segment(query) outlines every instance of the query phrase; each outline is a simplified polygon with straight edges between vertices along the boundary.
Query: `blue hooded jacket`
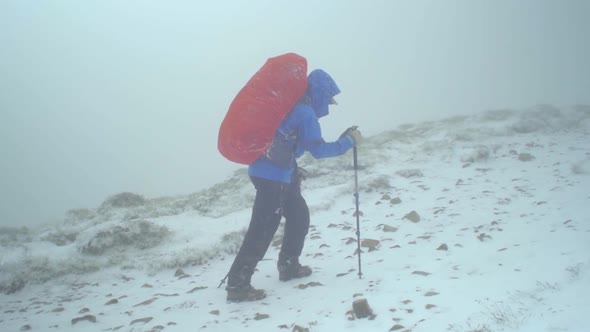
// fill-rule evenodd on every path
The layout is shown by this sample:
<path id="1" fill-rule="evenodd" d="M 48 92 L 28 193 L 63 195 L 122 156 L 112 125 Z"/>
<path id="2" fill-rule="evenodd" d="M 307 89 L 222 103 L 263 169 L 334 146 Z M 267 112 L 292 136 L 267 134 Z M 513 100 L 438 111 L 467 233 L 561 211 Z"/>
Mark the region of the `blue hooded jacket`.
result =
<path id="1" fill-rule="evenodd" d="M 344 136 L 335 142 L 326 143 L 322 137 L 321 129 L 318 119 L 329 114 L 329 103 L 333 97 L 341 92 L 333 79 L 320 68 L 311 72 L 308 77 L 308 86 L 305 94 L 281 123 L 277 131 L 277 135 L 293 135 L 295 144 L 293 153 L 295 158 L 299 158 L 307 150 L 317 159 L 342 155 L 352 148 L 354 141 L 350 136 Z M 294 162 L 285 167 L 279 166 L 264 155 L 249 166 L 249 175 L 255 177 L 286 183 L 290 183 L 295 166 Z"/>

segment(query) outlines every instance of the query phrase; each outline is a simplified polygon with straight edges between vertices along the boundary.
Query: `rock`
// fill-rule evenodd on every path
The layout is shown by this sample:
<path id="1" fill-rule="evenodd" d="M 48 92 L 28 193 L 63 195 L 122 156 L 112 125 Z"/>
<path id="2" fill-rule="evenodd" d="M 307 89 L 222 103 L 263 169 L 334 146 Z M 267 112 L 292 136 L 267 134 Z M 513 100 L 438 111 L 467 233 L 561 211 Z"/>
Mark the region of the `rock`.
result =
<path id="1" fill-rule="evenodd" d="M 441 250 L 446 251 L 448 250 L 448 248 L 447 244 L 441 244 L 437 249 L 437 250 Z"/>
<path id="2" fill-rule="evenodd" d="M 431 309 L 436 307 L 437 306 L 432 304 L 428 304 L 424 307 L 428 310 Z"/>
<path id="3" fill-rule="evenodd" d="M 293 328 L 292 332 L 309 332 L 309 329 L 307 328 L 302 327 L 297 325 L 296 324 Z"/>
<path id="4" fill-rule="evenodd" d="M 479 234 L 477 238 L 481 241 L 483 242 L 489 239 L 492 239 L 492 237 L 484 233 L 480 233 L 482 234 Z"/>
<path id="5" fill-rule="evenodd" d="M 88 321 L 94 323 L 97 321 L 95 316 L 91 315 L 87 315 L 79 317 L 78 317 L 71 320 L 71 324 L 74 325 L 79 322 L 82 321 Z"/>
<path id="6" fill-rule="evenodd" d="M 521 153 L 518 155 L 518 159 L 521 161 L 526 162 L 534 160 L 535 158 L 534 156 L 528 153 Z"/>
<path id="7" fill-rule="evenodd" d="M 400 198 L 399 197 L 395 197 L 397 198 L 394 198 L 390 200 L 390 204 L 394 205 L 401 204 L 402 202 Z"/>
<path id="8" fill-rule="evenodd" d="M 205 286 L 198 286 L 191 289 L 191 290 L 186 293 L 189 294 L 199 290 L 202 290 L 208 288 Z"/>
<path id="9" fill-rule="evenodd" d="M 373 239 L 363 239 L 361 242 L 361 247 L 365 247 L 369 248 L 369 252 L 376 250 L 380 243 L 380 241 Z"/>
<path id="10" fill-rule="evenodd" d="M 119 301 L 116 299 L 112 299 L 110 300 L 106 303 L 104 304 L 106 305 L 110 305 L 117 304 Z"/>
<path id="11" fill-rule="evenodd" d="M 150 299 L 135 305 L 132 307 L 136 307 L 144 305 L 148 305 L 152 303 L 158 299 L 159 298 L 154 298 Z"/>
<path id="12" fill-rule="evenodd" d="M 182 277 L 186 276 L 186 274 L 183 270 L 179 268 L 180 269 L 177 269 L 174 276 L 177 277 Z"/>
<path id="13" fill-rule="evenodd" d="M 391 198 L 389 194 L 384 194 L 381 199 L 382 200 L 391 200 Z"/>
<path id="14" fill-rule="evenodd" d="M 426 295 L 423 296 L 429 297 L 439 295 L 439 293 L 438 292 L 430 291 L 424 294 Z"/>
<path id="15" fill-rule="evenodd" d="M 357 239 L 350 237 L 344 240 L 346 240 L 346 243 L 344 244 L 348 245 L 352 243 L 356 243 L 357 241 Z"/>
<path id="16" fill-rule="evenodd" d="M 411 211 L 410 213 L 406 214 L 403 218 L 403 219 L 407 219 L 411 221 L 412 222 L 416 223 L 420 221 L 421 219 L 419 215 L 416 211 Z"/>
<path id="17" fill-rule="evenodd" d="M 396 331 L 400 330 L 404 328 L 404 326 L 399 324 L 394 325 L 392 328 L 391 327 L 389 331 Z"/>
<path id="18" fill-rule="evenodd" d="M 32 329 L 31 325 L 27 324 L 25 325 L 23 325 L 20 329 L 20 331 L 28 331 Z"/>
<path id="19" fill-rule="evenodd" d="M 153 320 L 153 317 L 146 317 L 142 318 L 136 319 L 132 321 L 131 321 L 130 325 L 133 325 L 137 323 L 142 323 L 146 324 L 152 320 Z"/>
<path id="20" fill-rule="evenodd" d="M 365 318 L 370 316 L 373 315 L 372 309 L 370 307 L 367 300 L 365 299 L 358 299 L 353 302 L 353 310 L 355 317 L 359 319 L 361 318 Z"/>
<path id="21" fill-rule="evenodd" d="M 416 271 L 412 272 L 412 274 L 424 276 L 426 276 L 430 275 L 430 273 L 422 271 Z"/>
<path id="22" fill-rule="evenodd" d="M 383 230 L 385 232 L 395 232 L 399 229 L 398 228 L 387 225 L 384 225 Z"/>
<path id="23" fill-rule="evenodd" d="M 256 313 L 255 318 L 254 316 L 254 320 L 261 320 L 269 318 L 270 316 L 267 314 Z"/>
<path id="24" fill-rule="evenodd" d="M 295 288 L 301 289 L 305 289 L 309 287 L 313 287 L 322 286 L 324 285 L 318 282 L 310 282 L 306 284 L 300 284 Z"/>
<path id="25" fill-rule="evenodd" d="M 220 310 L 213 310 L 209 312 L 210 314 L 214 315 L 218 315 L 220 314 Z"/>

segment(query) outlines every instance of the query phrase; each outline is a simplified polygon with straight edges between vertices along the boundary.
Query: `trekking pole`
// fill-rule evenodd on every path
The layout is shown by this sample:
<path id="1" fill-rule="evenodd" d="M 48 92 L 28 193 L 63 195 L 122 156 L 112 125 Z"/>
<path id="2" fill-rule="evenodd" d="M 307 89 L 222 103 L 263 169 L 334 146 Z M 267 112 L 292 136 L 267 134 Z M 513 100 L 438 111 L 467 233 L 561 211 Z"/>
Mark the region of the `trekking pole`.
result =
<path id="1" fill-rule="evenodd" d="M 354 195 L 356 203 L 356 209 L 355 213 L 356 217 L 356 227 L 357 243 L 358 265 L 358 269 L 359 267 L 358 274 L 360 280 L 362 278 L 361 263 L 361 256 L 360 233 L 360 219 L 359 204 L 358 181 L 358 166 L 357 149 L 356 144 L 353 148 L 353 160 L 355 175 L 355 190 Z"/>

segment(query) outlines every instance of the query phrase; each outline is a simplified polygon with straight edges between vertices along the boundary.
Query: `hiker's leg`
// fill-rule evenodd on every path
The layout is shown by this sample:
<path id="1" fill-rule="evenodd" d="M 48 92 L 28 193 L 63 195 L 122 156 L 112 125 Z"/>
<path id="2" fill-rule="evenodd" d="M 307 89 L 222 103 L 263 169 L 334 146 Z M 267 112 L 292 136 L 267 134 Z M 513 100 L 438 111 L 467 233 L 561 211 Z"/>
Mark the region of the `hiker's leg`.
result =
<path id="1" fill-rule="evenodd" d="M 251 278 L 257 264 L 264 256 L 279 225 L 282 214 L 281 204 L 284 194 L 283 189 L 286 185 L 278 182 L 252 177 L 251 179 L 256 189 L 256 195 L 250 223 L 242 244 L 236 256 L 229 273 L 228 280 L 228 287 L 245 287 L 250 285 Z"/>
<path id="2" fill-rule="evenodd" d="M 281 248 L 281 256 L 292 258 L 297 258 L 301 255 L 304 244 L 305 238 L 308 232 L 310 223 L 310 216 L 309 209 L 305 200 L 302 196 L 298 185 L 292 184 L 286 194 L 285 202 L 284 206 L 285 226 L 283 241 Z"/>

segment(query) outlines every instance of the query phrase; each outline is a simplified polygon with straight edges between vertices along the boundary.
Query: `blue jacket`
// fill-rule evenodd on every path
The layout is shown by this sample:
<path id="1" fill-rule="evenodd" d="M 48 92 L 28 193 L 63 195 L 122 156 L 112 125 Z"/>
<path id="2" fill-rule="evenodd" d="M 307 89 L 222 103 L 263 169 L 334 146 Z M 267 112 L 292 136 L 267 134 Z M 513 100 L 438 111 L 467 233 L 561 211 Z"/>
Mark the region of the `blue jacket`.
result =
<path id="1" fill-rule="evenodd" d="M 344 154 L 353 146 L 353 139 L 348 136 L 344 136 L 334 142 L 326 143 L 322 137 L 320 125 L 318 119 L 329 114 L 329 105 L 332 98 L 341 92 L 332 78 L 322 70 L 318 69 L 311 72 L 308 77 L 308 85 L 306 93 L 281 123 L 277 131 L 277 135 L 285 135 L 294 134 L 294 148 L 293 152 L 295 159 L 301 156 L 308 150 L 316 159 L 337 156 Z M 249 166 L 249 175 L 255 177 L 286 183 L 290 183 L 293 172 L 295 168 L 295 163 L 282 167 L 273 162 L 264 155 Z"/>

